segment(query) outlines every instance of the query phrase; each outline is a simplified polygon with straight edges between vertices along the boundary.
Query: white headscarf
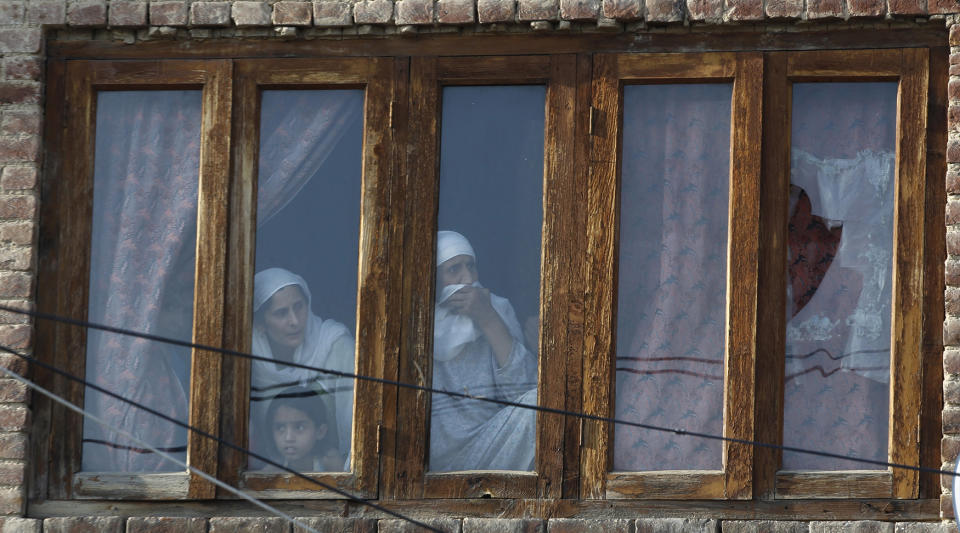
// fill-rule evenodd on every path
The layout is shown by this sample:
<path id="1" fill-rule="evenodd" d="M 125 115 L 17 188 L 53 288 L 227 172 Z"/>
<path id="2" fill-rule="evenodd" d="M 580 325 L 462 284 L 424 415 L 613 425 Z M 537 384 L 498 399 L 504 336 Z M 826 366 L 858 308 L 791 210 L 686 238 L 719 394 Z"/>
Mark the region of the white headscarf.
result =
<path id="1" fill-rule="evenodd" d="M 468 255 L 476 260 L 476 256 L 474 250 L 468 240 L 460 233 L 453 231 L 438 231 L 437 246 L 437 259 L 436 266 L 439 266 L 450 259 L 460 255 Z"/>
<path id="2" fill-rule="evenodd" d="M 305 280 L 300 276 L 281 268 L 270 268 L 256 274 L 254 281 L 254 310 L 258 312 L 278 290 L 293 285 L 298 286 L 302 291 L 307 301 L 308 311 L 306 327 L 302 344 L 294 351 L 293 362 L 310 366 L 325 368 L 329 367 L 328 360 L 333 344 L 343 336 L 350 336 L 350 332 L 344 325 L 332 320 L 324 320 L 313 314 L 310 308 L 312 296 Z M 329 390 L 336 377 L 304 369 L 277 365 L 262 361 L 254 361 L 252 371 L 252 386 L 258 389 L 252 394 L 271 396 L 277 391 L 263 389 L 285 388 L 294 383 L 305 385 L 318 381 L 323 388 Z M 265 328 L 255 324 L 252 342 L 253 353 L 260 356 L 274 358 Z"/>

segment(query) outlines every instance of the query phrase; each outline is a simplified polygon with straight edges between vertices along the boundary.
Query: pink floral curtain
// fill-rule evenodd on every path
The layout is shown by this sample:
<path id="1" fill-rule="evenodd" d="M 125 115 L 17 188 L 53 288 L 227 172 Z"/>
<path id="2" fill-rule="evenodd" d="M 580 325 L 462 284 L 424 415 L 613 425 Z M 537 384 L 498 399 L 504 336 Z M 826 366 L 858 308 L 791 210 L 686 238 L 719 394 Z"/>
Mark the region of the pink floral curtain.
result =
<path id="1" fill-rule="evenodd" d="M 725 84 L 627 86 L 624 91 L 623 148 L 620 218 L 616 371 L 616 417 L 661 426 L 717 434 L 722 433 L 729 168 L 729 147 L 732 86 Z M 614 471 L 721 469 L 721 444 L 667 433 L 619 426 L 615 429 Z"/>
<path id="2" fill-rule="evenodd" d="M 97 104 L 93 224 L 88 317 L 91 321 L 190 341 L 192 325 L 193 274 L 195 259 L 201 104 L 200 91 L 100 92 Z M 189 350 L 131 337 L 88 329 L 86 379 L 179 420 L 187 420 L 187 392 L 189 385 Z M 179 470 L 176 466 L 92 421 L 84 422 L 83 471 L 116 471 L 139 472 Z M 186 431 L 128 404 L 88 389 L 85 394 L 86 407 L 118 428 L 142 438 L 149 443 L 184 459 L 187 442 Z"/>

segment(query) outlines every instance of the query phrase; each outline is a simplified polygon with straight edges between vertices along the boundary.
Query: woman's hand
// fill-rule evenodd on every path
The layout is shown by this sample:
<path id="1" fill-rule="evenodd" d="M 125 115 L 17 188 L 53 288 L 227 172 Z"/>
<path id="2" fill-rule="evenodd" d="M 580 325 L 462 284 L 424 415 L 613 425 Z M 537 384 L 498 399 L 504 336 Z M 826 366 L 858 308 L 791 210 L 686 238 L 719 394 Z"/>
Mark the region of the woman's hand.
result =
<path id="1" fill-rule="evenodd" d="M 448 298 L 444 304 L 454 312 L 471 318 L 483 334 L 492 347 L 499 367 L 505 366 L 512 351 L 514 341 L 500 316 L 492 306 L 490 290 L 483 288 L 468 286 L 461 289 Z"/>

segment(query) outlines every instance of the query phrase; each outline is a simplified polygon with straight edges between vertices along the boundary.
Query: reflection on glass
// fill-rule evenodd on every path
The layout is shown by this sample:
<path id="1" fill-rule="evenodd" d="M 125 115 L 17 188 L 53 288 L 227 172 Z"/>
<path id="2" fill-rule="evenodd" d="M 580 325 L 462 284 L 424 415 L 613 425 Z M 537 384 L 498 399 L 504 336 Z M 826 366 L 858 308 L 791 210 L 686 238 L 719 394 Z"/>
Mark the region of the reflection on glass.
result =
<path id="1" fill-rule="evenodd" d="M 788 255 L 784 444 L 879 460 L 887 458 L 888 407 L 894 194 L 896 83 L 804 83 L 794 84 Z M 827 470 L 881 468 L 848 461 L 784 452 L 782 467 L 787 470 Z"/>
<path id="2" fill-rule="evenodd" d="M 634 85 L 624 89 L 616 364 L 616 418 L 713 434 L 722 434 L 729 178 L 729 150 L 732 86 L 728 84 L 701 84 L 693 85 Z M 615 431 L 613 469 L 619 471 L 685 470 L 719 470 L 722 466 L 721 443 L 618 425 Z"/>
<path id="3" fill-rule="evenodd" d="M 277 363 L 253 362 L 251 371 L 250 446 L 253 451 L 296 471 L 343 471 L 349 468 L 354 381 L 282 364 L 288 362 L 348 372 L 355 372 L 353 327 L 355 323 L 362 164 L 363 90 L 272 90 L 262 92 L 257 208 L 256 273 L 254 280 L 252 350 L 257 355 L 274 359 Z M 250 469 L 279 470 L 276 466 L 250 459 Z"/>
<path id="4" fill-rule="evenodd" d="M 536 405 L 540 250 L 541 239 L 545 87 L 541 86 L 445 87 L 443 96 L 437 252 L 437 280 L 434 333 L 433 387 Z M 431 471 L 486 470 L 532 470 L 535 448 L 536 411 L 434 394 L 431 409 L 429 466 Z"/>
<path id="5" fill-rule="evenodd" d="M 126 91 L 99 93 L 97 103 L 92 234 L 88 316 L 91 321 L 188 341 L 192 338 L 193 301 L 200 143 L 201 91 Z M 90 329 L 87 334 L 86 377 L 98 385 L 180 420 L 187 420 L 190 359 L 190 349 Z M 82 471 L 143 472 L 177 471 L 183 469 L 94 422 L 83 424 Z M 187 433 L 181 428 L 111 397 L 86 389 L 84 407 L 113 425 L 180 459 L 186 459 Z"/>

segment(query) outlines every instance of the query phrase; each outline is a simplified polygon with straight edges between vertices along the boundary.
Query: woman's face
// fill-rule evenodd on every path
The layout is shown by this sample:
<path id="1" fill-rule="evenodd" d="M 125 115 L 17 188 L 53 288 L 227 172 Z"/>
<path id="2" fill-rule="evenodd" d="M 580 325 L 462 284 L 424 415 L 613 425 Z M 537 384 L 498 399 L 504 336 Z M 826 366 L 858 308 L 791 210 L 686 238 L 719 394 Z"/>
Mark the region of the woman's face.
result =
<path id="1" fill-rule="evenodd" d="M 323 438 L 326 428 L 325 424 L 318 427 L 314 421 L 303 411 L 294 407 L 283 405 L 277 408 L 274 414 L 272 425 L 273 438 L 278 451 L 288 464 L 295 462 L 310 456 L 314 449 L 316 442 Z"/>
<path id="2" fill-rule="evenodd" d="M 476 266 L 475 259 L 468 255 L 458 255 L 440 264 L 437 269 L 437 282 L 438 288 L 456 284 L 463 284 L 468 285 L 478 281 L 478 272 Z"/>
<path id="3" fill-rule="evenodd" d="M 308 309 L 306 300 L 300 288 L 294 284 L 278 290 L 267 302 L 263 318 L 264 325 L 268 338 L 273 344 L 286 349 L 296 349 L 303 341 L 305 332 Z"/>

